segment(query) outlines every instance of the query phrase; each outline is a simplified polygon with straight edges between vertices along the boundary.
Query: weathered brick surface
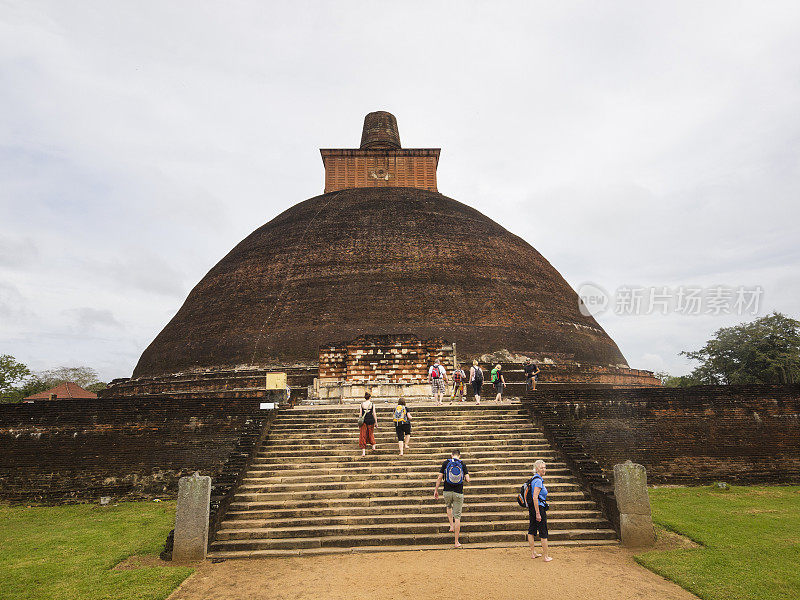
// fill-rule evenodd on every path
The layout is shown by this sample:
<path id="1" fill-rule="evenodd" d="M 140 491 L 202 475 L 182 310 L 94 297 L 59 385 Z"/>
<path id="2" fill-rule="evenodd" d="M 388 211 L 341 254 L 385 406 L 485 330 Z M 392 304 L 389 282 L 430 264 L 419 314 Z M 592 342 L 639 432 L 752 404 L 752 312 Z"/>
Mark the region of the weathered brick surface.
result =
<path id="1" fill-rule="evenodd" d="M 106 495 L 126 499 L 174 496 L 178 477 L 196 472 L 213 477 L 212 515 L 236 481 L 256 444 L 265 433 L 272 412 L 259 410 L 259 403 L 271 398 L 233 392 L 203 399 L 158 397 L 113 399 L 44 401 L 31 404 L 0 404 L 0 498 L 11 501 L 37 501 L 52 502 L 90 500 Z"/>
<path id="2" fill-rule="evenodd" d="M 307 389 L 317 374 L 317 366 L 301 366 L 283 367 L 273 366 L 271 367 L 246 369 L 215 369 L 207 371 L 198 371 L 184 372 L 154 377 L 121 378 L 113 380 L 106 389 L 99 392 L 100 397 L 105 398 L 156 395 L 169 395 L 175 398 L 190 397 L 197 399 L 207 397 L 212 398 L 232 392 L 255 397 L 265 397 L 266 373 L 278 371 L 286 373 L 288 384 L 292 389 L 292 398 L 307 398 Z"/>
<path id="3" fill-rule="evenodd" d="M 742 483 L 765 482 L 800 482 L 800 385 L 768 386 L 701 386 L 690 388 L 671 388 L 560 390 L 543 389 L 527 395 L 528 405 L 556 443 L 587 476 L 601 485 L 603 478 L 597 463 L 606 474 L 618 463 L 629 459 L 646 466 L 650 483 L 699 483 L 722 479 Z"/>
<path id="4" fill-rule="evenodd" d="M 144 352 L 134 372 L 135 378 L 199 369 L 316 363 L 319 346 L 361 335 L 411 334 L 421 339 L 442 338 L 456 342 L 460 356 L 476 356 L 504 349 L 515 353 L 570 354 L 581 364 L 627 364 L 619 349 L 592 317 L 580 314 L 578 295 L 545 258 L 531 246 L 473 208 L 437 193 L 415 188 L 391 187 L 348 189 L 319 196 L 297 204 L 251 234 L 216 265 L 191 292 L 180 310 Z"/>
<path id="5" fill-rule="evenodd" d="M 559 364 L 545 364 L 539 365 L 540 371 L 538 382 L 544 384 L 552 383 L 567 384 L 599 384 L 610 387 L 661 387 L 661 382 L 649 371 L 629 368 L 623 366 L 601 365 L 588 365 L 572 363 L 563 363 Z"/>
<path id="6" fill-rule="evenodd" d="M 436 174 L 440 149 L 370 150 L 325 149 L 321 150 L 325 171 L 325 193 L 351 188 L 376 187 L 406 187 L 437 191 Z"/>
<path id="7" fill-rule="evenodd" d="M 362 336 L 351 342 L 320 347 L 319 364 L 319 375 L 320 383 L 343 381 L 351 383 L 382 382 L 405 383 L 421 383 L 427 381 L 429 367 L 438 359 L 450 374 L 454 368 L 454 355 L 452 345 L 441 339 L 421 340 L 413 336 L 388 335 L 384 336 Z"/>

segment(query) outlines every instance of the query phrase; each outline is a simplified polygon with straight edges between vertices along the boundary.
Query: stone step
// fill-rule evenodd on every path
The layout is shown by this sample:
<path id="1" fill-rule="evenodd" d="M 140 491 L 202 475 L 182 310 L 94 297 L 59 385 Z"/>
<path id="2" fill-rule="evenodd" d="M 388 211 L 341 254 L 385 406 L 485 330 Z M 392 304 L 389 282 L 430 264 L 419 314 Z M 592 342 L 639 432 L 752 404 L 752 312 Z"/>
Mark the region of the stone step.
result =
<path id="1" fill-rule="evenodd" d="M 357 466 L 343 467 L 327 467 L 309 468 L 279 469 L 256 467 L 251 467 L 244 478 L 255 478 L 280 482 L 300 481 L 306 478 L 322 479 L 334 481 L 347 480 L 366 475 L 389 478 L 397 478 L 405 475 L 416 476 L 436 477 L 439 469 L 426 464 L 415 465 L 393 464 L 388 463 L 374 466 L 364 464 Z M 479 473 L 487 475 L 499 473 L 518 478 L 521 484 L 532 476 L 532 470 L 528 465 L 523 466 L 491 464 L 482 466 L 479 470 L 470 468 L 475 474 Z M 551 477 L 572 476 L 571 470 L 565 468 L 556 468 L 548 465 L 547 470 L 548 481 Z"/>
<path id="2" fill-rule="evenodd" d="M 283 504 L 276 506 L 272 503 L 244 502 L 233 502 L 230 506 L 230 514 L 251 514 L 273 519 L 290 518 L 312 515 L 318 517 L 343 516 L 357 516 L 381 514 L 403 514 L 422 515 L 431 514 L 442 515 L 444 509 L 440 502 L 432 501 L 432 494 L 423 499 L 414 498 L 410 504 L 407 498 L 378 499 L 374 501 L 339 500 L 321 505 L 313 501 L 304 501 L 293 504 Z M 525 511 L 510 498 L 505 498 L 501 501 L 496 498 L 482 502 L 468 495 L 464 507 L 465 514 L 474 512 L 489 513 L 495 512 L 502 513 L 509 511 Z M 563 498 L 553 505 L 553 510 L 596 510 L 594 502 L 582 495 L 574 498 Z"/>
<path id="3" fill-rule="evenodd" d="M 374 489 L 366 488 L 355 489 L 283 492 L 262 492 L 237 490 L 233 502 L 253 502 L 295 504 L 302 502 L 315 502 L 319 505 L 346 500 L 358 502 L 388 503 L 401 497 L 405 503 L 432 501 L 432 485 L 422 487 L 393 489 L 379 488 Z M 514 486 L 483 486 L 468 490 L 469 496 L 478 502 L 512 502 L 519 490 Z M 563 488 L 551 491 L 548 496 L 548 501 L 552 498 L 554 502 L 564 499 L 580 499 L 585 497 L 580 486 L 564 484 Z"/>
<path id="4" fill-rule="evenodd" d="M 456 418 L 444 420 L 434 419 L 416 415 L 411 418 L 412 426 L 419 426 L 443 428 L 466 429 L 484 428 L 489 429 L 507 429 L 528 428 L 540 431 L 541 429 L 532 423 L 527 416 L 504 417 L 498 420 L 476 419 L 462 419 Z M 306 422 L 299 422 L 287 421 L 276 418 L 271 427 L 277 430 L 298 431 L 311 431 L 315 428 L 337 429 L 342 427 L 353 426 L 358 427 L 357 418 L 345 419 L 341 421 L 312 420 L 310 419 Z M 395 424 L 390 417 L 383 418 L 379 415 L 379 424 Z"/>
<path id="5" fill-rule="evenodd" d="M 392 524 L 415 523 L 440 523 L 447 520 L 440 506 L 437 510 L 425 514 L 417 513 L 404 513 L 394 510 L 384 513 L 369 512 L 365 514 L 338 516 L 333 515 L 319 516 L 289 517 L 280 515 L 273 517 L 260 517 L 261 512 L 268 515 L 267 511 L 232 511 L 227 514 L 223 525 L 223 529 L 252 528 L 263 528 L 306 527 L 342 525 Z M 524 520 L 528 518 L 527 510 L 515 505 L 507 509 L 487 510 L 480 512 L 465 510 L 464 515 L 468 520 L 475 523 L 494 520 Z M 602 515 L 599 511 L 590 509 L 576 510 L 559 510 L 551 509 L 548 513 L 548 519 L 603 519 Z"/>
<path id="6" fill-rule="evenodd" d="M 335 498 L 319 498 L 311 493 L 311 497 L 290 499 L 282 498 L 259 498 L 257 494 L 235 495 L 230 507 L 237 510 L 244 506 L 268 509 L 303 508 L 317 510 L 324 508 L 337 508 L 345 506 L 378 507 L 401 505 L 425 505 L 434 504 L 432 490 L 429 489 L 426 494 L 417 496 L 379 495 L 357 496 L 353 495 Z M 493 502 L 497 507 L 514 503 L 517 490 L 513 493 L 507 492 L 499 496 L 495 493 L 489 494 L 469 494 L 467 501 L 484 504 Z M 588 500 L 586 495 L 583 491 L 565 492 L 549 494 L 548 501 L 552 498 L 553 503 Z"/>
<path id="7" fill-rule="evenodd" d="M 480 441 L 461 440 L 460 442 L 446 442 L 412 439 L 410 451 L 417 453 L 429 453 L 433 454 L 442 453 L 449 454 L 455 446 L 460 449 L 462 456 L 479 451 L 518 451 L 539 452 L 550 450 L 551 446 L 546 442 L 541 442 L 521 440 L 517 443 L 506 440 L 492 441 L 488 440 Z M 346 442 L 298 443 L 286 444 L 271 442 L 265 445 L 258 455 L 276 454 L 292 452 L 336 452 L 351 449 L 358 446 L 358 437 L 354 436 Z M 376 446 L 380 443 L 381 447 L 397 454 L 397 440 L 376 440 Z"/>
<path id="8" fill-rule="evenodd" d="M 327 475 L 323 474 L 292 477 L 279 477 L 261 476 L 248 472 L 241 483 L 250 486 L 255 485 L 277 489 L 273 486 L 290 485 L 307 485 L 320 486 L 338 484 L 349 484 L 359 482 L 367 482 L 382 481 L 387 485 L 402 485 L 409 481 L 432 481 L 436 479 L 437 472 L 427 470 L 414 473 L 402 472 L 387 473 L 380 471 L 368 473 L 352 473 L 337 475 Z M 478 485 L 488 482 L 500 482 L 507 484 L 520 486 L 530 478 L 530 474 L 519 475 L 502 471 L 491 471 L 479 474 L 471 473 L 471 480 L 469 485 Z M 554 474 L 550 473 L 548 468 L 547 479 L 547 487 L 552 482 L 576 482 L 572 473 Z"/>
<path id="9" fill-rule="evenodd" d="M 241 493 L 313 493 L 320 494 L 327 492 L 357 490 L 385 490 L 392 493 L 402 494 L 407 490 L 419 490 L 428 488 L 433 485 L 434 477 L 430 476 L 425 478 L 407 479 L 363 478 L 352 481 L 308 481 L 285 483 L 271 483 L 265 484 L 259 481 L 243 482 L 237 490 Z M 478 493 L 491 489 L 517 489 L 523 484 L 514 477 L 492 477 L 472 478 L 466 486 L 469 490 Z M 558 482 L 548 478 L 547 487 L 549 492 L 566 491 L 579 487 L 574 478 L 570 477 Z"/>
<path id="10" fill-rule="evenodd" d="M 520 415 L 527 416 L 527 411 L 519 402 L 512 404 L 499 404 L 492 402 L 485 404 L 476 404 L 472 401 L 456 402 L 448 402 L 437 405 L 422 401 L 409 401 L 406 405 L 409 412 L 435 416 L 451 416 L 455 415 L 469 417 L 507 415 Z M 338 406 L 327 405 L 321 406 L 306 406 L 283 410 L 279 413 L 279 417 L 283 419 L 333 418 L 360 413 L 360 404 L 348 404 Z M 392 416 L 397 402 L 392 402 L 375 402 L 377 415 Z"/>
<path id="11" fill-rule="evenodd" d="M 306 469 L 315 467 L 326 468 L 344 468 L 362 466 L 376 467 L 381 469 L 394 466 L 425 467 L 438 472 L 442 462 L 450 457 L 445 454 L 439 456 L 415 455 L 413 447 L 411 453 L 400 457 L 395 450 L 394 455 L 390 450 L 382 451 L 379 446 L 379 451 L 370 451 L 365 458 L 357 450 L 348 455 L 328 456 L 310 456 L 296 462 L 288 460 L 284 457 L 265 456 L 253 458 L 252 469 L 267 469 L 283 470 Z M 510 466 L 532 470 L 534 460 L 540 458 L 546 461 L 548 468 L 565 468 L 566 464 L 554 456 L 543 453 L 535 455 L 506 456 L 499 460 L 494 456 L 464 458 L 468 468 L 475 471 L 480 469 L 493 470 Z"/>
<path id="12" fill-rule="evenodd" d="M 466 430 L 462 432 L 433 429 L 426 431 L 419 431 L 416 427 L 412 427 L 412 439 L 432 439 L 445 442 L 457 442 L 464 439 L 479 441 L 487 440 L 492 441 L 508 441 L 529 440 L 543 442 L 547 441 L 543 434 L 533 431 L 510 431 L 500 432 L 490 431 L 478 433 Z M 287 443 L 349 441 L 358 436 L 358 428 L 352 428 L 345 431 L 341 431 L 324 434 L 316 431 L 290 434 L 271 432 L 270 437 L 270 443 Z M 388 441 L 397 440 L 395 429 L 379 427 L 374 432 L 376 439 L 384 438 Z"/>
<path id="13" fill-rule="evenodd" d="M 500 427 L 505 428 L 520 427 L 537 429 L 536 425 L 532 423 L 528 415 L 499 415 L 490 417 L 462 418 L 458 416 L 433 418 L 425 415 L 415 414 L 411 415 L 410 422 L 414 425 L 445 428 L 487 428 Z M 358 426 L 358 413 L 345 418 L 285 420 L 277 418 L 273 421 L 273 427 L 280 429 L 294 430 L 307 429 L 315 427 L 336 428 Z M 378 425 L 386 424 L 395 425 L 391 415 L 382 416 L 378 414 Z"/>
<path id="14" fill-rule="evenodd" d="M 524 458 L 529 457 L 533 460 L 541 458 L 546 461 L 554 458 L 552 451 L 547 448 L 543 448 L 525 445 L 506 449 L 485 449 L 478 447 L 463 446 L 461 450 L 462 460 L 468 464 L 476 459 L 485 458 L 493 458 L 498 461 L 507 458 Z M 357 444 L 350 447 L 339 447 L 332 449 L 309 450 L 303 449 L 271 451 L 267 449 L 256 454 L 259 458 L 288 459 L 324 459 L 332 457 L 352 457 L 359 450 Z M 378 446 L 376 450 L 368 449 L 369 457 L 373 460 L 380 458 L 393 459 L 399 459 L 396 445 L 385 445 L 384 447 Z M 450 457 L 450 453 L 445 449 L 439 449 L 440 455 L 430 457 L 441 461 Z M 418 449 L 413 443 L 409 455 L 427 455 L 431 453 Z"/>
<path id="15" fill-rule="evenodd" d="M 411 545 L 344 547 L 334 547 L 299 549 L 249 550 L 214 550 L 209 554 L 209 558 L 216 559 L 234 559 L 283 558 L 303 556 L 317 556 L 341 554 L 387 552 L 422 551 L 448 551 L 453 549 L 452 542 L 446 543 Z M 618 539 L 608 539 L 554 540 L 550 539 L 549 546 L 568 547 L 619 546 Z M 528 547 L 528 541 L 502 541 L 473 543 L 462 547 L 466 550 L 497 548 L 518 548 L 522 550 Z"/>
<path id="16" fill-rule="evenodd" d="M 398 534 L 406 534 L 414 537 L 425 534 L 446 534 L 449 526 L 445 518 L 444 522 L 434 523 L 366 524 L 332 525 L 311 527 L 261 528 L 222 528 L 215 539 L 219 542 L 236 540 L 291 539 L 334 537 L 343 536 L 380 536 Z M 525 519 L 485 521 L 481 522 L 465 521 L 462 525 L 461 534 L 480 532 L 514 532 L 527 531 L 529 521 L 526 513 Z M 595 530 L 608 529 L 609 525 L 605 519 L 590 518 L 578 519 L 548 519 L 548 529 L 551 533 L 568 529 Z"/>
<path id="17" fill-rule="evenodd" d="M 453 534 L 443 533 L 421 533 L 416 534 L 352 535 L 328 536 L 330 537 L 240 539 L 216 541 L 211 546 L 212 551 L 221 550 L 252 550 L 284 548 L 289 549 L 331 547 L 348 547 L 378 545 L 408 545 L 410 540 L 416 544 L 436 544 Z M 466 544 L 505 541 L 516 541 L 527 534 L 527 527 L 522 531 L 503 531 L 465 532 L 460 535 L 460 541 Z M 616 539 L 616 533 L 610 529 L 567 529 L 549 532 L 548 541 L 591 539 Z"/>
<path id="18" fill-rule="evenodd" d="M 411 423 L 416 424 L 437 425 L 442 427 L 453 426 L 470 427 L 515 426 L 531 427 L 532 425 L 527 415 L 496 415 L 492 416 L 463 418 L 457 415 L 430 417 L 412 413 Z M 273 426 L 279 428 L 305 428 L 317 426 L 327 427 L 358 426 L 359 413 L 333 418 L 318 418 L 284 419 L 278 418 L 273 422 Z M 378 423 L 393 423 L 391 415 L 382 415 L 378 413 Z"/>

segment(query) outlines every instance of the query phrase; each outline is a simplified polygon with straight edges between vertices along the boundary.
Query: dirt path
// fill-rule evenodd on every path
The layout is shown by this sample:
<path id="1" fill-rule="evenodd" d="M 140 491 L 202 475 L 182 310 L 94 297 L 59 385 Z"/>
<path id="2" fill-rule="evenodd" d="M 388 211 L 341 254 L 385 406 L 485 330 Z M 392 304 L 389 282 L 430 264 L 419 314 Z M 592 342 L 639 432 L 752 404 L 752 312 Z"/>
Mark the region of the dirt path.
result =
<path id="1" fill-rule="evenodd" d="M 263 600 L 267 599 L 316 600 L 351 600 L 356 597 L 371 600 L 438 600 L 452 596 L 474 600 L 518 600 L 522 598 L 616 600 L 696 600 L 695 596 L 635 563 L 631 552 L 616 546 L 602 548 L 555 548 L 552 553 L 554 560 L 549 563 L 530 559 L 528 550 L 524 547 L 489 549 L 364 553 L 276 559 L 229 560 L 218 564 L 204 563 L 168 600 Z"/>

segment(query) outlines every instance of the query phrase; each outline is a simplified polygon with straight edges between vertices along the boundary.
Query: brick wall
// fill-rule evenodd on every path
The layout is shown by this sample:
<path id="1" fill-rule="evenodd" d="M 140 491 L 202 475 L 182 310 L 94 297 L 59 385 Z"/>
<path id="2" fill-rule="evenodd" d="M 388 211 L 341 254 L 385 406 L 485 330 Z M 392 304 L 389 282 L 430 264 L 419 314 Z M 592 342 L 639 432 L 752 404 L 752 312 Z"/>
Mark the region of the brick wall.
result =
<path id="1" fill-rule="evenodd" d="M 30 501 L 53 502 L 95 500 L 101 496 L 129 499 L 174 496 L 178 477 L 196 472 L 213 477 L 212 508 L 220 502 L 231 489 L 259 439 L 264 435 L 272 411 L 259 410 L 259 402 L 275 400 L 275 393 L 263 393 L 258 397 L 235 392 L 202 399 L 159 397 L 83 400 L 62 400 L 0 405 L 0 498 L 10 501 Z"/>
<path id="2" fill-rule="evenodd" d="M 322 383 L 341 381 L 352 383 L 381 382 L 406 383 L 421 383 L 427 381 L 428 368 L 437 358 L 450 373 L 453 369 L 454 359 L 453 346 L 441 339 L 420 340 L 415 336 L 387 336 L 362 336 L 348 343 L 321 346 L 319 358 L 319 378 Z"/>
<path id="3" fill-rule="evenodd" d="M 700 483 L 721 480 L 744 483 L 765 482 L 779 483 L 800 482 L 800 385 L 770 386 L 701 386 L 690 388 L 676 388 L 539 390 L 528 395 L 526 403 L 560 448 L 578 462 L 583 461 L 590 472 L 594 459 L 605 473 L 609 473 L 615 464 L 629 459 L 647 466 L 649 481 L 655 483 Z"/>
<path id="4" fill-rule="evenodd" d="M 655 377 L 652 372 L 624 367 L 600 365 L 585 365 L 573 363 L 564 363 L 562 364 L 539 364 L 541 372 L 537 381 L 543 384 L 555 383 L 562 384 L 576 384 L 580 385 L 595 384 L 611 387 L 661 387 L 661 381 Z"/>
<path id="5" fill-rule="evenodd" d="M 190 371 L 151 377 L 122 378 L 113 380 L 107 389 L 100 391 L 98 395 L 104 398 L 156 395 L 168 395 L 176 398 L 187 397 L 195 398 L 206 397 L 215 397 L 222 393 L 243 393 L 257 398 L 265 394 L 266 376 L 268 372 L 285 372 L 294 398 L 307 398 L 307 389 L 317 374 L 317 366 L 275 366 L 244 369 L 211 369 L 204 371 Z"/>
<path id="6" fill-rule="evenodd" d="M 323 149 L 321 152 L 325 169 L 325 193 L 346 189 L 369 187 L 406 187 L 437 191 L 436 174 L 440 150 L 436 149 L 406 149 L 396 150 L 382 149 L 378 150 L 362 149 Z"/>

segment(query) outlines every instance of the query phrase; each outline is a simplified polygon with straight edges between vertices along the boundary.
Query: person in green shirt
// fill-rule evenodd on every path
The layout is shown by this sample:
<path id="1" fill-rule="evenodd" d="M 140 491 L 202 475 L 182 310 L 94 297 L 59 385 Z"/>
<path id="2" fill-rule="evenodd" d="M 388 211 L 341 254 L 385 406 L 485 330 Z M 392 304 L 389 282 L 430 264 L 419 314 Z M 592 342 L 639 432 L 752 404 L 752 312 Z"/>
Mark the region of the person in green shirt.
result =
<path id="1" fill-rule="evenodd" d="M 502 372 L 502 366 L 498 363 L 495 368 L 491 370 L 491 380 L 494 386 L 496 392 L 496 396 L 495 400 L 500 403 L 505 384 L 504 378 Z"/>

